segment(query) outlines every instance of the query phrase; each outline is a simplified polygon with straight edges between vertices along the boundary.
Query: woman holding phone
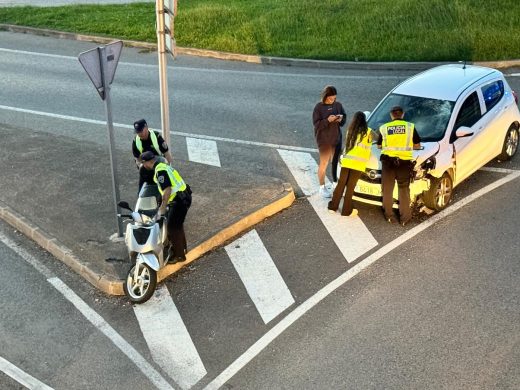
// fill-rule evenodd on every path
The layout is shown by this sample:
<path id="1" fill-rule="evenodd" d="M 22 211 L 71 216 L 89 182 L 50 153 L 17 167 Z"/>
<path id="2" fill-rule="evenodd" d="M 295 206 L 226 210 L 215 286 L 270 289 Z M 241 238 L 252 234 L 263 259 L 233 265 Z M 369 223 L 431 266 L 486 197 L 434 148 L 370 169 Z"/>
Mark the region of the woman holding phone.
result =
<path id="1" fill-rule="evenodd" d="M 313 114 L 314 133 L 319 152 L 319 165 L 318 169 L 319 193 L 324 198 L 330 198 L 332 195 L 332 187 L 325 185 L 325 174 L 328 165 L 332 158 L 332 171 L 333 181 L 337 182 L 337 168 L 339 157 L 341 153 L 341 146 L 342 140 L 340 127 L 344 125 L 346 121 L 346 113 L 341 103 L 336 101 L 337 91 L 333 85 L 327 85 L 321 93 L 321 102 L 317 103 L 314 109 Z"/>

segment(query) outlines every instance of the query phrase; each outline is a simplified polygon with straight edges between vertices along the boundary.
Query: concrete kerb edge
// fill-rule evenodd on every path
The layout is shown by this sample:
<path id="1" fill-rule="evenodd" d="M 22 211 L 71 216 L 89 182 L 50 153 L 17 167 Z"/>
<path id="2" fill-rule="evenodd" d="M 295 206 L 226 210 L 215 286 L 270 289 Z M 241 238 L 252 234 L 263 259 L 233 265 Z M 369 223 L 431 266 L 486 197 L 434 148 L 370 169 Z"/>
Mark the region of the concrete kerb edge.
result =
<path id="1" fill-rule="evenodd" d="M 32 226 L 25 218 L 14 211 L 0 201 L 0 217 L 7 223 L 35 242 L 65 264 L 95 287 L 108 295 L 124 295 L 122 280 L 116 280 L 95 272 L 85 265 L 74 255 L 70 249 L 63 245 L 55 238 L 36 227 Z M 192 262 L 263 220 L 291 206 L 295 199 L 294 191 L 290 185 L 284 183 L 284 192 L 283 196 L 245 216 L 219 232 L 194 248 L 187 253 L 187 258 L 185 262 L 168 265 L 159 271 L 158 282 L 163 280 Z"/>
<path id="2" fill-rule="evenodd" d="M 165 279 L 185 266 L 191 263 L 205 254 L 224 244 L 227 241 L 235 237 L 267 218 L 274 215 L 279 212 L 290 207 L 296 198 L 292 187 L 288 184 L 284 182 L 284 190 L 285 194 L 267 205 L 262 207 L 251 213 L 244 216 L 229 226 L 223 229 L 216 234 L 195 247 L 188 252 L 186 256 L 187 260 L 181 263 L 171 264 L 160 270 L 158 277 L 158 281 Z"/>
<path id="3" fill-rule="evenodd" d="M 252 63 L 282 66 L 289 66 L 308 67 L 328 69 L 352 69 L 375 70 L 424 70 L 439 65 L 454 62 L 382 62 L 344 61 L 332 61 L 288 58 L 240 54 L 210 50 L 192 48 L 176 47 L 176 54 L 195 56 Z M 74 40 L 85 41 L 107 44 L 120 39 L 116 38 L 96 36 L 63 32 L 54 30 L 29 27 L 6 24 L 0 24 L 0 30 L 61 38 Z M 513 67 L 520 67 L 520 59 L 507 60 L 468 62 L 470 64 L 489 67 L 499 69 L 505 69 Z M 122 40 L 125 46 L 130 47 L 134 47 L 152 50 L 157 50 L 157 44 L 152 43 L 128 40 Z"/>
<path id="4" fill-rule="evenodd" d="M 123 290 L 121 281 L 111 280 L 101 274 L 96 273 L 86 266 L 82 264 L 78 258 L 74 256 L 71 250 L 62 244 L 55 238 L 43 231 L 38 227 L 32 226 L 28 220 L 0 202 L 0 217 L 7 223 L 32 240 L 59 260 L 68 266 L 74 271 L 85 279 L 95 287 L 104 292 L 111 295 L 123 295 Z"/>

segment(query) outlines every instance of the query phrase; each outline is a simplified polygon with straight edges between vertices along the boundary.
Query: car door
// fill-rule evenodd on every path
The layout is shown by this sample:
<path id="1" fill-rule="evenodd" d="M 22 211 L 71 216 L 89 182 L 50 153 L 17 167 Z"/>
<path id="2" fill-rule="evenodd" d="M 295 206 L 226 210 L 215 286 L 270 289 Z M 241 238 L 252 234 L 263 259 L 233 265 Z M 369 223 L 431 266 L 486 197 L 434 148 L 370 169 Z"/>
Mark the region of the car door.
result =
<path id="1" fill-rule="evenodd" d="M 481 166 L 482 154 L 486 145 L 478 141 L 482 138 L 485 125 L 485 121 L 483 117 L 483 106 L 479 92 L 481 91 L 473 90 L 470 94 L 465 97 L 457 113 L 452 132 L 450 140 L 454 147 L 455 165 L 455 182 L 459 183 Z M 455 132 L 462 127 L 466 127 L 470 129 L 473 134 L 466 137 L 457 138 Z"/>

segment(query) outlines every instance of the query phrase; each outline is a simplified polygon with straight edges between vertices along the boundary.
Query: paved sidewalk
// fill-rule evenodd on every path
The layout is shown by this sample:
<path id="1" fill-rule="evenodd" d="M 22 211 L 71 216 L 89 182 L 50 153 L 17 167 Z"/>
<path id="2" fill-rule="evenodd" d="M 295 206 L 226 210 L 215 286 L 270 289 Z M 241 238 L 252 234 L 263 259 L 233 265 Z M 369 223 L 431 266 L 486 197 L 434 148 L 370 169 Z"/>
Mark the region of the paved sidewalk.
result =
<path id="1" fill-rule="evenodd" d="M 123 294 L 122 281 L 130 265 L 124 242 L 114 242 L 109 239 L 117 230 L 113 199 L 108 145 L 104 148 L 94 143 L 78 142 L 74 139 L 37 132 L 26 128 L 13 127 L 0 124 L 2 140 L 0 187 L 0 217 L 32 239 L 105 293 L 117 295 Z M 264 219 L 290 206 L 294 200 L 293 188 L 278 179 L 263 176 L 238 174 L 231 170 L 190 162 L 175 160 L 175 166 L 193 190 L 193 202 L 185 223 L 189 251 L 185 262 L 166 266 L 159 274 L 159 280 L 163 279 L 208 252 L 243 232 Z M 133 205 L 136 199 L 138 174 L 130 152 L 116 151 L 116 157 L 121 198 Z"/>

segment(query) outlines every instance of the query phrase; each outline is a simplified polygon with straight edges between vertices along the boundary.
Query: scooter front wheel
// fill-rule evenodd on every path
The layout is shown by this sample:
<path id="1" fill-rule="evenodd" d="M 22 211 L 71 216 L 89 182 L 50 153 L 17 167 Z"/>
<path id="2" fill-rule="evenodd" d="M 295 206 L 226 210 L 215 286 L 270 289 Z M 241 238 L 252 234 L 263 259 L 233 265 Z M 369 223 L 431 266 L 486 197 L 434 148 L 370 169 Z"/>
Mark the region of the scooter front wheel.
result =
<path id="1" fill-rule="evenodd" d="M 131 267 L 123 284 L 123 288 L 125 293 L 132 302 L 137 303 L 143 303 L 150 299 L 155 290 L 157 282 L 157 273 L 146 264 L 138 262 Z"/>

